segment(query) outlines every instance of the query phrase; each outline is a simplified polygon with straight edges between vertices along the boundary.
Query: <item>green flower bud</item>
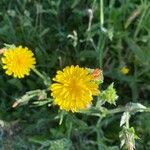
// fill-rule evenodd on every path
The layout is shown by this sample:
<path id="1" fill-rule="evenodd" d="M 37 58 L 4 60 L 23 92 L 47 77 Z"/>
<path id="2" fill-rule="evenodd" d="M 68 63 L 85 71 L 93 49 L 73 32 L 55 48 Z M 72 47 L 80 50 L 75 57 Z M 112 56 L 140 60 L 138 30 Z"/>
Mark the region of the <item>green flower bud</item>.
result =
<path id="1" fill-rule="evenodd" d="M 112 84 L 108 86 L 106 90 L 101 93 L 100 98 L 104 101 L 109 102 L 107 103 L 114 104 L 115 106 L 116 102 L 117 98 L 118 100 L 118 94 L 117 96 L 116 91 L 114 87 L 114 83 L 112 83 Z"/>

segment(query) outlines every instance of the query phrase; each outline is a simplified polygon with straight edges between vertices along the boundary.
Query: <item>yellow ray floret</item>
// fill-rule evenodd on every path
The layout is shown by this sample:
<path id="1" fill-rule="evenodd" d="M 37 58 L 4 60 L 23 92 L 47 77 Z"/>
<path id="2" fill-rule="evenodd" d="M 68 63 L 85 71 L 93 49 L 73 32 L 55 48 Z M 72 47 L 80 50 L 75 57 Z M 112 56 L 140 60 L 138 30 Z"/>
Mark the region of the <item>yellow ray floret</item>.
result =
<path id="1" fill-rule="evenodd" d="M 22 46 L 18 46 L 20 47 L 10 48 L 4 51 L 2 59 L 3 69 L 7 70 L 4 72 L 8 75 L 11 75 L 16 78 L 23 78 L 26 76 L 24 75 L 29 75 L 32 68 L 36 66 L 34 66 L 36 63 L 36 59 L 35 61 L 34 55 L 31 50 L 30 51 L 27 47 L 23 48 Z"/>
<path id="2" fill-rule="evenodd" d="M 69 67 L 69 66 L 65 68 L 64 67 L 63 71 L 57 71 L 57 74 L 55 78 L 53 80 L 57 83 L 53 83 L 50 88 L 52 92 L 51 94 L 54 99 L 54 103 L 58 105 L 59 105 L 60 109 L 68 111 L 76 112 L 80 110 L 85 109 L 90 105 L 93 99 L 93 95 L 97 96 L 99 94 L 98 85 L 94 82 L 94 78 L 93 77 L 88 71 L 88 69 L 82 68 L 81 68 L 78 66 L 73 66 Z"/>

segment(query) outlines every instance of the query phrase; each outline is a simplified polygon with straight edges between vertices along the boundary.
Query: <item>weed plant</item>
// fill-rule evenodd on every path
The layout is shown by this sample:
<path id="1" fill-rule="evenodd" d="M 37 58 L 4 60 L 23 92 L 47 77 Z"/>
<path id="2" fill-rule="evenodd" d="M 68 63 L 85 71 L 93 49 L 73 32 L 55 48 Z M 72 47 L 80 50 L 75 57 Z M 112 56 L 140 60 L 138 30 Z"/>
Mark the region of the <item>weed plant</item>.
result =
<path id="1" fill-rule="evenodd" d="M 93 117 L 92 112 L 86 112 L 88 115 L 81 113 L 71 113 L 61 112 L 57 106 L 51 106 L 47 104 L 40 106 L 32 104 L 38 100 L 35 98 L 27 103 L 29 105 L 23 105 L 19 107 L 13 108 L 12 107 L 16 100 L 27 92 L 45 88 L 43 81 L 32 72 L 29 76 L 24 79 L 18 79 L 7 76 L 1 66 L 0 69 L 0 150 L 94 150 L 120 150 L 120 143 L 119 134 L 123 141 L 124 135 L 128 133 L 135 138 L 135 148 L 138 150 L 150 150 L 150 114 L 147 112 L 142 112 L 135 109 L 140 108 L 149 107 L 150 89 L 150 0 L 33 0 L 0 0 L 0 45 L 2 49 L 5 43 L 10 44 L 26 46 L 33 50 L 37 61 L 36 68 L 45 76 L 54 77 L 57 70 L 62 70 L 65 66 L 74 65 L 91 68 L 102 68 L 104 76 L 104 82 L 101 88 L 105 89 L 113 82 L 119 98 L 116 102 L 116 106 L 107 103 L 103 106 L 111 110 L 108 115 L 103 113 Z M 129 114 L 124 110 L 128 105 L 139 113 Z M 119 126 L 121 117 L 121 124 L 129 125 L 134 128 L 125 128 Z M 133 148 L 128 145 L 127 149 Z M 124 122 L 130 119 L 130 122 Z"/>

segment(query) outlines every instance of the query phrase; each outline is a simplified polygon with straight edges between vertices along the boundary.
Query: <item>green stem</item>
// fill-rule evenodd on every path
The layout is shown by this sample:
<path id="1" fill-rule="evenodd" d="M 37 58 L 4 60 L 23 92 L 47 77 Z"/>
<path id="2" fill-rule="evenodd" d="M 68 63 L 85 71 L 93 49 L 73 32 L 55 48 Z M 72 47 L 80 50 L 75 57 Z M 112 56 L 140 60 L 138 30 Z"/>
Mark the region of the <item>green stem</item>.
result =
<path id="1" fill-rule="evenodd" d="M 45 77 L 35 68 L 32 68 L 32 69 L 36 75 L 38 75 L 41 79 L 45 81 Z"/>
<path id="2" fill-rule="evenodd" d="M 139 22 L 135 31 L 134 36 L 134 40 L 136 38 L 141 28 L 142 28 L 141 25 L 146 14 L 148 9 L 149 9 L 149 5 L 146 4 L 148 3 L 141 4 L 144 6 L 142 6 L 143 8 L 143 12 L 140 19 L 139 18 Z"/>
<path id="3" fill-rule="evenodd" d="M 106 115 L 119 113 L 127 111 L 127 108 L 125 107 L 121 107 L 119 108 L 108 110 L 106 111 Z M 150 112 L 150 108 L 149 107 L 145 109 L 141 109 L 142 111 L 140 112 Z M 130 116 L 129 115 L 129 117 L 130 117 Z"/>
<path id="4" fill-rule="evenodd" d="M 100 116 L 96 124 L 96 130 L 97 136 L 98 150 L 103 150 L 102 144 L 101 140 L 102 142 L 103 135 L 101 133 L 101 122 L 103 118 L 104 117 Z"/>
<path id="5" fill-rule="evenodd" d="M 67 135 L 69 139 L 71 137 L 72 127 L 73 125 L 71 121 L 67 123 L 69 124 L 68 132 L 67 134 L 69 135 Z"/>
<path id="6" fill-rule="evenodd" d="M 50 78 L 47 77 L 40 73 L 36 68 L 32 68 L 32 69 L 36 75 L 40 77 L 43 81 L 45 85 L 49 87 L 51 83 L 51 82 Z"/>
<path id="7" fill-rule="evenodd" d="M 101 27 L 103 27 L 104 21 L 104 17 L 103 4 L 103 0 L 100 0 L 100 23 Z"/>
<path id="8" fill-rule="evenodd" d="M 92 10 L 94 10 L 96 5 L 96 0 L 94 0 L 92 4 Z"/>
<path id="9" fill-rule="evenodd" d="M 126 123 L 126 127 L 129 128 L 129 122 L 130 116 L 129 112 L 125 112 L 127 113 Z"/>
<path id="10" fill-rule="evenodd" d="M 123 112 L 127 109 L 125 107 L 122 107 L 118 108 L 109 110 L 108 109 L 106 114 L 108 115 L 111 114 L 121 113 L 119 112 Z"/>
<path id="11" fill-rule="evenodd" d="M 150 112 L 150 108 L 147 108 L 143 111 L 146 112 Z"/>

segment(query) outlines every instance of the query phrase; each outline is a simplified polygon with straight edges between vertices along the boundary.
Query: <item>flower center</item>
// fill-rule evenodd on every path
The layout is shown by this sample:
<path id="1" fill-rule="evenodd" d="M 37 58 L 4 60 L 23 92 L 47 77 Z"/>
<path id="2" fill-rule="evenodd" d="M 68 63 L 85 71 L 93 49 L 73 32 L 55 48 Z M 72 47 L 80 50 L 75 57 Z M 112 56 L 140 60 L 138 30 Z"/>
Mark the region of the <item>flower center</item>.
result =
<path id="1" fill-rule="evenodd" d="M 79 95 L 79 93 L 82 89 L 82 82 L 76 79 L 77 78 L 72 78 L 69 83 L 68 85 L 71 93 L 76 96 L 78 93 Z"/>
<path id="2" fill-rule="evenodd" d="M 16 60 L 16 64 L 20 64 L 18 65 L 22 64 L 22 62 L 20 58 L 17 58 Z"/>

